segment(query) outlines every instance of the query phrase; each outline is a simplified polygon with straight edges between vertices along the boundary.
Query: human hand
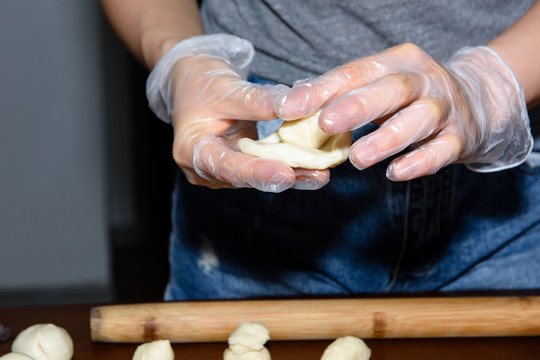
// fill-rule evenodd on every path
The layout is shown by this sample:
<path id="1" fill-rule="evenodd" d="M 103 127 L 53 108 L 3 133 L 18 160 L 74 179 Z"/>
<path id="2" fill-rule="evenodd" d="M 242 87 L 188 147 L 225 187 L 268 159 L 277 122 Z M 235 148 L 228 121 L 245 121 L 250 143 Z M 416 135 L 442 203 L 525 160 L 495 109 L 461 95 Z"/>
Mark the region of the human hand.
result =
<path id="1" fill-rule="evenodd" d="M 220 34 L 195 37 L 179 43 L 162 58 L 150 75 L 147 85 L 147 96 L 152 110 L 164 121 L 172 122 L 174 129 L 173 157 L 190 183 L 215 188 L 250 187 L 269 192 L 280 192 L 289 188 L 306 189 L 318 189 L 329 181 L 329 170 L 293 169 L 281 162 L 255 158 L 238 152 L 234 145 L 242 137 L 257 138 L 256 121 L 272 120 L 277 117 L 273 108 L 274 99 L 285 86 L 257 85 L 244 80 L 254 54 L 253 48 L 249 42 L 233 36 Z"/>
<path id="2" fill-rule="evenodd" d="M 333 134 L 356 129 L 370 122 L 381 124 L 379 128 L 355 142 L 350 151 L 350 160 L 358 169 L 364 169 L 412 146 L 413 150 L 393 160 L 387 169 L 387 178 L 396 181 L 407 180 L 434 173 L 444 166 L 459 162 L 464 163 L 472 170 L 482 172 L 496 171 L 516 166 L 525 161 L 532 147 L 528 116 L 522 88 L 512 71 L 492 49 L 486 47 L 464 48 L 443 65 L 414 44 L 404 44 L 389 49 L 381 53 L 340 66 L 312 80 L 298 83 L 288 92 L 283 93 L 276 101 L 276 112 L 284 119 L 300 118 L 322 108 L 319 125 L 323 131 Z"/>

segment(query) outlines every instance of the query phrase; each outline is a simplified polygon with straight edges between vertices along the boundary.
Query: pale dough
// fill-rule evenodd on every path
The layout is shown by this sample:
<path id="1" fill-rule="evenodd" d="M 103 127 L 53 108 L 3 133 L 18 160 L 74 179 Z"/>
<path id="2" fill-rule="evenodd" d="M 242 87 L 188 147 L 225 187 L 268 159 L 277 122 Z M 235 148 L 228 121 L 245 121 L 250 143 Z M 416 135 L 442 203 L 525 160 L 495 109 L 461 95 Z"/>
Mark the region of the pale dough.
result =
<path id="1" fill-rule="evenodd" d="M 169 340 L 158 340 L 146 343 L 145 343 L 138 346 L 133 356 L 132 360 L 174 360 L 175 355 Z"/>
<path id="2" fill-rule="evenodd" d="M 270 360 L 271 358 L 269 351 L 264 345 L 270 338 L 270 334 L 265 325 L 259 322 L 242 322 L 233 333 L 231 333 L 228 339 L 229 348 L 224 351 L 223 358 L 225 360 Z"/>
<path id="3" fill-rule="evenodd" d="M 309 149 L 318 149 L 332 136 L 327 134 L 320 129 L 318 125 L 318 119 L 321 112 L 317 112 L 310 116 L 302 119 L 291 121 L 285 121 L 278 130 L 277 132 L 282 142 Z"/>
<path id="4" fill-rule="evenodd" d="M 23 353 L 11 352 L 0 357 L 0 360 L 34 360 L 33 358 Z"/>
<path id="5" fill-rule="evenodd" d="M 230 348 L 225 350 L 223 356 L 223 360 L 271 360 L 270 354 L 267 348 L 263 347 L 260 351 L 249 351 L 242 354 L 237 354 L 233 352 Z"/>
<path id="6" fill-rule="evenodd" d="M 327 347 L 322 356 L 320 360 L 370 360 L 371 350 L 367 346 L 364 341 L 359 338 L 352 336 L 346 336 L 337 339 L 331 344 Z"/>
<path id="7" fill-rule="evenodd" d="M 297 120 L 284 122 L 278 130 L 267 137 L 256 141 L 248 138 L 241 138 L 237 143 L 239 150 L 245 154 L 261 158 L 281 161 L 292 167 L 311 169 L 324 169 L 334 167 L 347 160 L 349 155 L 349 149 L 352 143 L 351 131 L 335 135 L 329 135 L 323 132 L 318 126 L 319 111 L 311 116 Z"/>
<path id="8" fill-rule="evenodd" d="M 70 360 L 73 356 L 73 342 L 68 332 L 64 329 L 53 324 L 36 324 L 22 331 L 15 339 L 12 345 L 12 351 L 15 352 L 27 354 L 35 360 Z"/>
<path id="9" fill-rule="evenodd" d="M 265 325 L 259 322 L 244 322 L 239 325 L 234 332 L 230 334 L 228 341 L 229 347 L 236 353 L 240 354 L 244 352 L 253 350 L 257 351 L 262 349 L 267 341 L 270 339 L 269 332 Z"/>

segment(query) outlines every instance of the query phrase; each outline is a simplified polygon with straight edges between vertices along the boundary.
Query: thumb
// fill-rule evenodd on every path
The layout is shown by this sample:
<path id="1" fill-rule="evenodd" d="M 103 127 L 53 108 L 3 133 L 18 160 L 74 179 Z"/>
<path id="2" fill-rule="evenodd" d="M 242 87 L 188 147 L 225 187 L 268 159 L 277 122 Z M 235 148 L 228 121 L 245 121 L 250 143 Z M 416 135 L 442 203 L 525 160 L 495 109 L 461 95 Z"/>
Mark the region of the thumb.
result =
<path id="1" fill-rule="evenodd" d="M 261 85 L 243 81 L 237 89 L 237 91 L 231 91 L 228 96 L 231 104 L 235 104 L 235 108 L 230 109 L 233 113 L 233 118 L 242 120 L 255 121 L 273 120 L 278 117 L 274 109 L 274 104 L 276 100 L 281 94 L 289 89 L 286 85 Z"/>

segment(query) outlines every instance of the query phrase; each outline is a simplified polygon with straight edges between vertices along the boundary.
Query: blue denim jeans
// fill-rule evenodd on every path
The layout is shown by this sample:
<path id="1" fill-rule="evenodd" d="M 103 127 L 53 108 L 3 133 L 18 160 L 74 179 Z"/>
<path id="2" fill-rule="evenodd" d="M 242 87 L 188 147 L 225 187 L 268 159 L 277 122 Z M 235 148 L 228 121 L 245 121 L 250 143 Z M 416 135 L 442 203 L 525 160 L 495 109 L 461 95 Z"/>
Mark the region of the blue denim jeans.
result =
<path id="1" fill-rule="evenodd" d="M 179 172 L 173 196 L 173 226 L 170 249 L 171 278 L 165 294 L 165 300 L 198 299 L 222 299 L 279 296 L 322 295 L 473 290 L 540 289 L 540 168 L 530 162 L 514 169 L 490 174 L 473 173 L 461 165 L 448 166 L 436 174 L 407 182 L 391 182 L 385 176 L 387 161 L 360 172 L 347 162 L 331 170 L 331 181 L 323 189 L 315 191 L 289 190 L 279 194 L 265 193 L 250 189 L 233 189 L 213 190 L 188 184 Z M 375 127 L 369 125 L 354 132 L 355 140 Z"/>

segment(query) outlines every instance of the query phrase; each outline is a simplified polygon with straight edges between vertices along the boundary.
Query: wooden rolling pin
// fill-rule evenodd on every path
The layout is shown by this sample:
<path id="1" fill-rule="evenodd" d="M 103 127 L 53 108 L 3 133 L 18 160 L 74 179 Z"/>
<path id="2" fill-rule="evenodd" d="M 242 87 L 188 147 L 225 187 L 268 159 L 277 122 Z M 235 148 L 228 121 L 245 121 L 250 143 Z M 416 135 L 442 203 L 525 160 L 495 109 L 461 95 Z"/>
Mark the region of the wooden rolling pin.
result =
<path id="1" fill-rule="evenodd" d="M 168 338 L 171 342 L 224 342 L 242 321 L 259 321 L 267 326 L 273 340 L 300 340 L 333 339 L 346 335 L 351 335 L 366 338 L 458 337 L 487 336 L 525 336 L 540 335 L 540 296 L 506 297 L 457 297 L 423 298 L 282 300 L 211 301 L 158 303 L 123 305 L 113 305 L 94 307 L 91 312 L 91 339 L 95 342 L 121 342 L 136 343 Z"/>

